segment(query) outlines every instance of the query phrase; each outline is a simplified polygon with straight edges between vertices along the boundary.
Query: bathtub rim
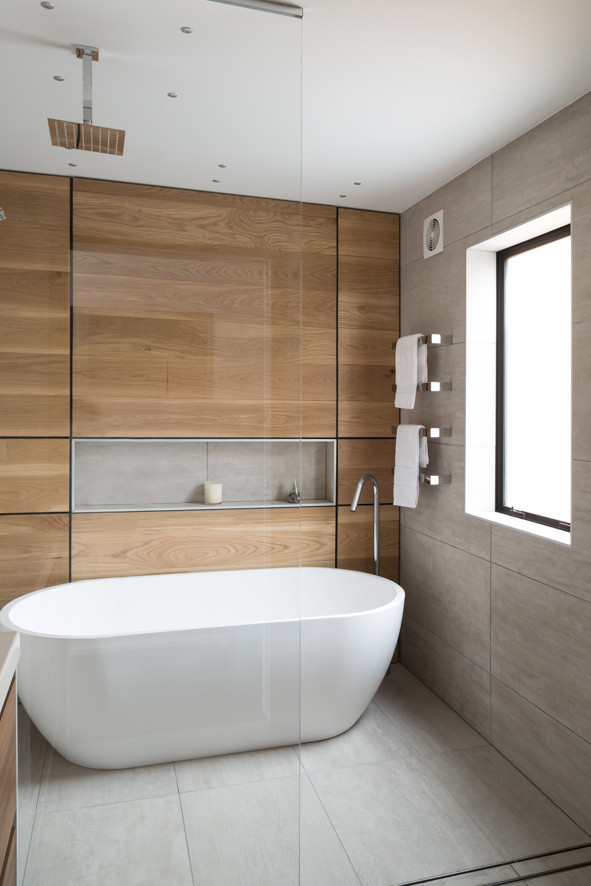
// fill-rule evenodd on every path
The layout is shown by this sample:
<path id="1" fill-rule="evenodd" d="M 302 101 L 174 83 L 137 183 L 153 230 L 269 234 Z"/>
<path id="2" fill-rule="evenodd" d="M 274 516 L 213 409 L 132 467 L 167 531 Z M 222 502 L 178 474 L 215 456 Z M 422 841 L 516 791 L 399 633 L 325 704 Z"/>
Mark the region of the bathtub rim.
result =
<path id="1" fill-rule="evenodd" d="M 405 591 L 398 583 L 390 579 L 370 573 L 336 567 L 294 566 L 296 567 L 271 567 L 266 569 L 240 570 L 220 570 L 202 571 L 208 574 L 225 573 L 255 573 L 259 571 L 270 572 L 276 569 L 299 571 L 329 572 L 332 574 L 340 572 L 362 576 L 364 580 L 386 583 L 393 588 L 393 597 L 385 603 L 371 608 L 339 613 L 333 613 L 261 620 L 257 619 L 228 625 L 210 624 L 200 624 L 190 627 L 176 628 L 164 627 L 158 631 L 153 629 L 102 633 L 69 633 L 61 634 L 36 631 L 20 626 L 12 620 L 11 612 L 18 604 L 35 596 L 52 592 L 58 589 L 74 585 L 121 581 L 130 578 L 166 578 L 177 575 L 199 575 L 203 572 L 158 573 L 146 575 L 113 577 L 64 582 L 29 592 L 14 599 L 0 609 L 0 631 L 17 631 L 20 635 L 50 640 L 71 641 L 105 640 L 135 636 L 145 637 L 184 632 L 214 630 L 223 627 L 248 627 L 287 623 L 302 623 L 333 619 L 341 620 L 374 615 L 405 604 Z"/>

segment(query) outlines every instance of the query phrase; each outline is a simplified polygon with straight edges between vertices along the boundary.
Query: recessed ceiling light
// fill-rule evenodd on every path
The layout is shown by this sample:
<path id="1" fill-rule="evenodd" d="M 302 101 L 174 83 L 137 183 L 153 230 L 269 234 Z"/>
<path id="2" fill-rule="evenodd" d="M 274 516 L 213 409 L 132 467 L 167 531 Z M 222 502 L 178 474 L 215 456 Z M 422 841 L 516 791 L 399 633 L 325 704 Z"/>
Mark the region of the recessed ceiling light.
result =
<path id="1" fill-rule="evenodd" d="M 211 182 L 218 183 L 221 181 L 219 179 L 215 178 L 211 180 L 213 181 Z"/>
<path id="2" fill-rule="evenodd" d="M 61 75 L 55 75 L 54 74 L 53 79 L 60 82 L 64 81 L 64 77 Z"/>
<path id="3" fill-rule="evenodd" d="M 54 3 L 49 0 L 41 0 L 43 1 L 39 4 L 44 8 L 50 10 L 54 10 Z"/>
<path id="4" fill-rule="evenodd" d="M 355 185 L 357 186 L 361 185 L 361 182 L 359 181 L 355 181 L 354 184 Z"/>
<path id="5" fill-rule="evenodd" d="M 339 194 L 340 198 L 346 198 L 347 195 L 345 194 L 340 194 L 340 196 Z"/>
<path id="6" fill-rule="evenodd" d="M 171 98 L 177 98 L 179 94 L 173 91 L 170 91 L 166 94 Z"/>
<path id="7" fill-rule="evenodd" d="M 181 32 L 182 32 L 186 34 L 190 34 L 194 31 L 193 30 L 190 26 L 183 26 L 180 28 Z"/>
<path id="8" fill-rule="evenodd" d="M 77 165 L 77 163 L 75 162 L 70 162 L 67 164 L 71 167 L 76 167 Z"/>

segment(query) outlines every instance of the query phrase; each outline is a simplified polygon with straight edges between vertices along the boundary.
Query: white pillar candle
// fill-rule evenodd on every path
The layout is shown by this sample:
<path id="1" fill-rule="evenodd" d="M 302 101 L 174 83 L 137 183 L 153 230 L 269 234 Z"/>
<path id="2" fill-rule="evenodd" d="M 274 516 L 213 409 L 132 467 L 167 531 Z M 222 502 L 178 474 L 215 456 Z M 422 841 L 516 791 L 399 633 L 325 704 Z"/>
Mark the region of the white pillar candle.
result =
<path id="1" fill-rule="evenodd" d="M 222 502 L 222 482 L 205 481 L 205 503 L 210 504 L 218 504 Z"/>

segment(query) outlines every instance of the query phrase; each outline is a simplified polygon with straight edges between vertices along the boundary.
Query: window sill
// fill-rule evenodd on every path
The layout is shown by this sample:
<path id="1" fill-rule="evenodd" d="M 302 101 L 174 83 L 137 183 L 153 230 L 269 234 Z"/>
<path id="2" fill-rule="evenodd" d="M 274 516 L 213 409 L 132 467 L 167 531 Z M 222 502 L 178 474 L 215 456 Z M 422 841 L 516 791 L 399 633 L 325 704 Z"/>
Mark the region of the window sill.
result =
<path id="1" fill-rule="evenodd" d="M 570 547 L 572 543 L 572 533 L 562 530 L 492 511 L 482 511 L 480 512 L 467 512 L 472 516 L 518 531 L 554 542 L 566 547 Z"/>

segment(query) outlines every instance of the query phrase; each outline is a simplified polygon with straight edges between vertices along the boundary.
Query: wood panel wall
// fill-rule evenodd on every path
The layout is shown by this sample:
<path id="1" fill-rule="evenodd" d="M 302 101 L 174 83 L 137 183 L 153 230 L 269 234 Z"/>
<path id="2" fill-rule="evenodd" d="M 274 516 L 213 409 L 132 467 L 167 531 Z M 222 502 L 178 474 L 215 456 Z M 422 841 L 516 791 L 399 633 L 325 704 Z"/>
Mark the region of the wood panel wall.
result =
<path id="1" fill-rule="evenodd" d="M 0 192 L 7 219 L 0 224 L 0 297 L 2 305 L 0 320 L 0 435 L 5 436 L 69 436 L 69 185 L 68 178 L 0 172 Z"/>
<path id="2" fill-rule="evenodd" d="M 101 577 L 230 569 L 266 568 L 301 565 L 333 567 L 335 562 L 335 508 L 278 508 L 210 511 L 73 514 L 72 535 L 72 580 Z"/>
<path id="3" fill-rule="evenodd" d="M 306 206 L 288 202 L 104 182 L 76 181 L 74 192 L 74 354 L 73 399 L 75 436 L 158 436 L 231 437 L 334 436 L 336 423 L 336 212 L 334 207 Z M 304 298 L 300 299 L 300 246 L 303 250 Z"/>
<path id="4" fill-rule="evenodd" d="M 358 210 L 338 209 L 338 479 L 337 483 L 338 525 L 337 565 L 372 572 L 373 491 L 371 485 L 366 484 L 356 514 L 342 505 L 350 505 L 358 480 L 366 473 L 374 474 L 378 482 L 381 502 L 381 575 L 398 580 L 398 508 L 393 508 L 394 427 L 398 424 L 398 411 L 394 407 L 394 345 L 399 335 L 399 216 L 391 214 Z"/>
<path id="5" fill-rule="evenodd" d="M 68 580 L 71 557 L 72 579 L 193 569 L 294 565 L 341 566 L 371 571 L 371 490 L 367 487 L 356 515 L 348 509 L 358 477 L 369 471 L 379 479 L 382 504 L 382 573 L 397 579 L 398 512 L 392 508 L 393 428 L 398 422 L 393 406 L 393 343 L 398 335 L 398 217 L 385 214 L 284 202 L 88 180 L 73 181 L 73 391 L 70 395 L 69 265 L 70 181 L 59 177 L 0 172 L 0 182 L 7 219 L 0 227 L 0 293 L 3 308 L 0 326 L 0 566 L 4 602 L 30 590 Z M 72 515 L 72 551 L 69 547 L 69 466 L 70 408 L 74 436 L 185 437 L 338 437 L 338 508 Z"/>
<path id="6" fill-rule="evenodd" d="M 0 192 L 6 217 L 0 226 L 0 605 L 23 593 L 68 579 L 70 386 L 70 248 L 70 191 L 68 178 L 0 171 Z"/>

